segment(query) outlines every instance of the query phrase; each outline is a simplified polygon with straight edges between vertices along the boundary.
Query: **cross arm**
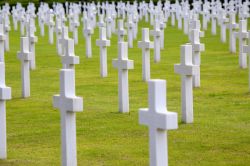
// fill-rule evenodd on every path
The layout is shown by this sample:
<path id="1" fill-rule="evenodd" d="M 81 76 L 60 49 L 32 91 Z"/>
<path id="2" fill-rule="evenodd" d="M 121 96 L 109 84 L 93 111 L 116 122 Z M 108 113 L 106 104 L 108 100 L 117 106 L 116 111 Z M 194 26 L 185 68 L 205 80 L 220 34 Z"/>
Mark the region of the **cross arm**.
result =
<path id="1" fill-rule="evenodd" d="M 30 53 L 28 52 L 29 53 L 22 52 L 18 52 L 18 56 L 17 54 L 18 59 L 25 61 L 29 61 L 32 60 L 32 57 Z"/>
<path id="2" fill-rule="evenodd" d="M 139 41 L 138 43 L 138 47 L 141 48 L 153 48 L 154 47 L 154 43 L 149 41 L 144 42 L 146 41 Z"/>
<path id="3" fill-rule="evenodd" d="M 53 98 L 53 104 L 54 108 L 60 108 L 58 109 L 64 110 L 68 112 L 81 112 L 83 109 L 83 99 L 80 97 L 74 96 L 76 97 L 65 97 L 58 95 L 54 95 Z"/>
<path id="4" fill-rule="evenodd" d="M 11 98 L 11 88 L 6 86 L 2 86 L 1 84 L 0 89 L 0 101 L 3 100 L 10 100 Z"/>
<path id="5" fill-rule="evenodd" d="M 159 113 L 160 112 L 152 112 L 147 109 L 148 108 L 144 108 L 139 110 L 139 123 L 143 125 L 149 126 L 150 127 L 154 127 L 157 129 L 166 130 L 170 130 L 177 129 L 178 127 L 178 122 L 177 113 L 173 112 L 169 112 L 167 111 Z"/>
<path id="6" fill-rule="evenodd" d="M 126 69 L 133 69 L 134 67 L 134 61 L 132 60 L 125 60 L 115 59 L 112 61 L 113 67 L 123 70 Z"/>
<path id="7" fill-rule="evenodd" d="M 250 54 L 250 42 L 249 45 L 244 45 L 243 48 L 243 53 Z"/>
<path id="8" fill-rule="evenodd" d="M 0 34 L 0 41 L 4 41 L 6 38 L 4 34 Z"/>
<path id="9" fill-rule="evenodd" d="M 127 34 L 127 31 L 125 29 L 119 30 L 119 28 L 116 32 L 117 35 L 123 36 Z"/>
<path id="10" fill-rule="evenodd" d="M 96 40 L 96 45 L 102 47 L 100 46 L 105 47 L 110 46 L 110 40 L 102 40 L 98 39 L 100 40 Z"/>
<path id="11" fill-rule="evenodd" d="M 79 57 L 74 55 L 69 55 L 71 56 L 62 56 L 62 64 L 66 64 L 70 65 L 75 64 L 79 64 L 80 62 L 80 61 Z"/>
<path id="12" fill-rule="evenodd" d="M 193 46 L 194 51 L 199 52 L 206 50 L 205 49 L 205 45 L 202 43 L 198 43 L 200 44 L 195 44 L 191 45 Z"/>
<path id="13" fill-rule="evenodd" d="M 36 43 L 38 40 L 37 36 L 30 36 L 30 42 L 32 43 Z"/>
<path id="14" fill-rule="evenodd" d="M 150 34 L 151 36 L 160 37 L 160 30 L 150 30 Z"/>
<path id="15" fill-rule="evenodd" d="M 175 64 L 174 67 L 174 72 L 181 75 L 185 75 L 188 76 L 188 75 L 190 76 L 198 74 L 200 69 L 198 65 L 189 65 Z"/>

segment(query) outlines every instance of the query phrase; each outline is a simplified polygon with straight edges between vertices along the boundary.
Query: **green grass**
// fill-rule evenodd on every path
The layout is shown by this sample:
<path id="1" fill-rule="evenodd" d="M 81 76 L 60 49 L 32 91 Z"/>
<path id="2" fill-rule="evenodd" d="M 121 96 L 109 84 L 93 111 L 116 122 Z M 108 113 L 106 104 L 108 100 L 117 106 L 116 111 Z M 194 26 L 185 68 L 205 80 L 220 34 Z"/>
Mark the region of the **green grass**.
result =
<path id="1" fill-rule="evenodd" d="M 178 130 L 168 131 L 169 165 L 176 166 L 190 165 L 195 166 L 246 166 L 250 164 L 250 95 L 248 88 L 248 70 L 243 70 L 238 67 L 238 54 L 230 54 L 228 50 L 228 43 L 224 44 L 220 43 L 219 34 L 219 29 L 217 29 L 217 36 L 211 36 L 209 28 L 201 42 L 205 43 L 206 51 L 202 53 L 201 78 L 201 88 L 194 90 L 194 124 L 181 124 L 180 76 L 174 73 L 174 64 L 180 62 L 180 45 L 187 43 L 189 39 L 181 31 L 168 25 L 165 31 L 165 48 L 161 53 L 161 62 L 156 64 L 151 57 L 151 78 L 167 79 L 167 101 L 168 111 L 178 112 L 179 124 Z M 81 63 L 76 66 L 76 94 L 84 98 L 84 111 L 77 114 L 77 145 L 78 165 L 82 166 L 109 165 L 148 165 L 149 161 L 148 146 L 148 127 L 138 125 L 138 108 L 147 107 L 147 84 L 142 81 L 141 66 L 141 50 L 137 48 L 137 39 L 134 43 L 134 48 L 129 50 L 129 58 L 135 61 L 135 70 L 129 70 L 130 114 L 124 114 L 118 113 L 118 71 L 112 67 L 112 59 L 117 58 L 117 36 L 113 35 L 111 41 L 111 45 L 108 49 L 108 78 L 99 78 L 99 48 L 95 45 L 95 41 L 98 37 L 98 28 L 92 38 L 93 58 L 87 59 L 85 55 L 85 43 L 82 33 L 82 27 L 79 27 L 79 43 L 75 48 L 76 55 L 80 57 Z M 0 161 L 0 165 L 7 166 L 11 165 L 30 166 L 60 165 L 60 112 L 52 107 L 52 95 L 59 93 L 59 70 L 62 66 L 59 57 L 56 52 L 56 45 L 48 45 L 48 29 L 45 37 L 41 37 L 38 29 L 37 33 L 39 40 L 36 46 L 36 57 L 37 69 L 31 72 L 31 97 L 27 99 L 21 99 L 21 92 L 20 63 L 16 55 L 20 45 L 20 32 L 10 31 L 10 51 L 6 53 L 6 84 L 12 88 L 12 100 L 7 102 L 8 159 Z M 139 27 L 138 40 L 141 40 L 141 28 L 149 25 L 141 22 Z M 153 51 L 150 56 L 153 57 Z"/>

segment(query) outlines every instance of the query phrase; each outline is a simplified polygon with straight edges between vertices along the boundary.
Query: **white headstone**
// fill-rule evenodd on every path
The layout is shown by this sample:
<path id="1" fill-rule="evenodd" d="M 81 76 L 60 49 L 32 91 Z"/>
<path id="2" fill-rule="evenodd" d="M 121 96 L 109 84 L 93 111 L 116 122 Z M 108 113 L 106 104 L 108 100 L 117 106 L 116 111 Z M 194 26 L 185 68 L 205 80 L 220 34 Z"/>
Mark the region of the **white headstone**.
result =
<path id="1" fill-rule="evenodd" d="M 36 57 L 35 52 L 35 44 L 38 40 L 36 35 L 35 37 L 34 27 L 33 26 L 29 26 L 28 30 L 26 31 L 28 31 L 29 45 L 29 49 L 31 57 L 30 65 L 30 69 L 34 70 L 36 68 L 36 64 L 35 55 Z"/>
<path id="2" fill-rule="evenodd" d="M 160 44 L 161 46 L 160 41 L 161 33 L 159 25 L 159 23 L 156 19 L 155 21 L 154 30 L 151 30 L 150 32 L 150 36 L 151 34 L 154 38 L 154 61 L 156 62 L 160 62 Z"/>
<path id="3" fill-rule="evenodd" d="M 198 74 L 199 72 L 199 66 L 195 65 L 193 65 L 192 60 L 192 45 L 188 44 L 181 46 L 181 64 L 176 64 L 174 67 L 175 73 L 179 74 L 181 75 L 181 79 L 182 85 L 181 92 L 182 112 L 182 121 L 185 123 L 193 123 L 193 87 L 192 82 L 193 76 Z"/>
<path id="4" fill-rule="evenodd" d="M 5 66 L 4 62 L 0 62 L 0 159 L 6 159 L 7 157 L 7 142 L 6 125 L 6 105 L 5 101 L 11 99 L 11 88 L 6 86 L 5 83 Z"/>
<path id="5" fill-rule="evenodd" d="M 51 12 L 51 14 L 49 14 L 49 43 L 52 44 L 53 44 L 54 40 L 54 24 L 55 26 L 54 19 L 53 20 L 54 16 Z"/>
<path id="6" fill-rule="evenodd" d="M 204 44 L 200 43 L 201 30 L 200 32 L 200 30 L 195 28 L 190 31 L 190 43 L 192 44 L 193 54 L 193 64 L 196 65 L 200 66 L 201 62 L 200 53 L 205 50 L 205 48 Z M 200 87 L 200 72 L 197 72 L 199 73 L 195 73 L 197 74 L 193 76 L 193 87 Z M 197 22 L 196 20 L 196 24 L 200 25 L 198 20 Z"/>
<path id="7" fill-rule="evenodd" d="M 229 30 L 229 48 L 230 52 L 235 53 L 236 51 L 236 42 L 234 34 L 234 30 L 238 28 L 238 24 L 235 23 L 235 13 L 230 13 L 230 17 L 229 22 L 227 25 L 227 27 Z"/>
<path id="8" fill-rule="evenodd" d="M 127 33 L 127 32 L 124 28 L 123 24 L 123 20 L 118 20 L 118 27 L 117 32 L 118 38 L 118 42 L 123 42 L 124 41 L 124 37 Z"/>
<path id="9" fill-rule="evenodd" d="M 150 146 L 149 150 L 150 156 L 150 166 L 167 166 L 168 164 L 168 155 L 167 136 L 166 131 L 169 130 L 177 129 L 178 127 L 178 122 L 177 113 L 167 111 L 166 96 L 166 81 L 164 80 L 151 80 L 147 82 L 149 86 L 148 91 L 148 98 L 149 108 L 140 109 L 139 112 L 139 123 L 143 125 L 145 125 L 149 127 L 149 137 Z"/>
<path id="10" fill-rule="evenodd" d="M 56 108 L 60 109 L 61 115 L 61 133 L 62 161 L 62 165 L 65 166 L 77 166 L 77 160 L 76 139 L 76 117 L 75 113 L 77 112 L 81 112 L 83 109 L 83 100 L 81 97 L 77 97 L 75 94 L 75 77 L 74 64 L 78 64 L 79 63 L 79 59 L 77 58 L 73 58 L 74 55 L 67 55 L 62 57 L 62 61 L 65 68 L 60 70 L 60 95 L 54 95 L 53 100 L 53 106 Z M 73 45 L 74 48 L 74 43 L 72 39 L 67 39 L 67 45 L 71 48 L 67 49 L 73 51 L 71 50 Z M 78 59 L 78 61 L 74 60 Z M 66 59 L 64 58 L 67 57 Z"/>
<path id="11" fill-rule="evenodd" d="M 32 56 L 29 50 L 29 48 L 28 37 L 21 37 L 21 46 L 20 44 L 21 49 L 19 53 L 18 51 L 18 59 L 20 59 L 21 63 L 21 68 L 22 86 L 22 97 L 25 98 L 30 96 L 30 71 L 29 66 L 31 59 L 32 61 Z"/>
<path id="12" fill-rule="evenodd" d="M 226 16 L 226 13 L 223 11 L 222 10 L 220 22 L 221 30 L 221 42 L 224 43 L 226 42 L 226 24 L 227 24 L 229 20 Z"/>
<path id="13" fill-rule="evenodd" d="M 239 39 L 239 66 L 244 69 L 245 68 L 247 68 L 247 57 L 246 53 L 243 52 L 243 45 L 246 45 L 246 42 L 248 38 L 247 25 L 247 20 L 240 20 L 239 23 L 239 31 L 237 32 L 235 32 L 235 36 Z"/>
<path id="14" fill-rule="evenodd" d="M 248 45 L 244 45 L 243 48 L 243 53 L 249 54 L 248 55 L 249 58 L 248 59 L 249 61 L 248 63 L 249 67 L 248 65 L 249 71 L 249 90 L 250 92 L 250 31 L 248 31 Z"/>
<path id="15" fill-rule="evenodd" d="M 92 53 L 91 38 L 92 33 L 93 35 L 93 30 L 88 19 L 86 21 L 86 27 L 84 31 L 85 39 L 86 50 L 86 54 L 87 58 L 91 58 L 92 57 Z"/>
<path id="16" fill-rule="evenodd" d="M 64 26 L 63 26 L 62 31 L 62 36 L 60 40 L 59 41 L 59 42 L 61 46 L 61 55 L 64 55 L 65 54 L 65 50 L 66 40 L 69 39 L 68 34 L 68 27 Z"/>
<path id="17" fill-rule="evenodd" d="M 0 24 L 0 62 L 4 62 L 4 52 L 5 54 L 4 49 L 4 42 L 5 38 L 3 24 Z"/>
<path id="18" fill-rule="evenodd" d="M 107 68 L 107 46 L 110 46 L 110 40 L 107 40 L 106 35 L 106 28 L 103 27 L 99 29 L 99 32 L 100 36 L 99 40 L 96 40 L 96 45 L 100 47 L 100 73 L 101 77 L 107 77 L 108 73 Z"/>
<path id="19" fill-rule="evenodd" d="M 131 13 L 128 17 L 127 28 L 127 36 L 128 44 L 129 48 L 133 48 L 133 26 L 134 28 L 132 20 L 132 16 Z"/>
<path id="20" fill-rule="evenodd" d="M 118 45 L 118 51 L 119 49 L 118 55 L 118 59 L 114 59 L 112 63 L 113 63 L 113 67 L 118 69 L 119 84 L 118 85 L 119 104 L 119 112 L 120 112 L 124 113 L 129 112 L 129 98 L 128 79 L 128 70 L 134 68 L 134 64 L 133 60 L 129 60 L 128 57 L 128 46 L 127 42 L 119 42 Z"/>
<path id="21" fill-rule="evenodd" d="M 149 35 L 149 29 L 147 28 L 143 28 L 142 31 L 142 41 L 139 41 L 138 43 L 138 47 L 142 49 L 142 77 L 144 81 L 148 81 L 150 78 L 150 48 L 151 50 L 154 46 L 153 47 L 153 42 L 150 42 Z"/>

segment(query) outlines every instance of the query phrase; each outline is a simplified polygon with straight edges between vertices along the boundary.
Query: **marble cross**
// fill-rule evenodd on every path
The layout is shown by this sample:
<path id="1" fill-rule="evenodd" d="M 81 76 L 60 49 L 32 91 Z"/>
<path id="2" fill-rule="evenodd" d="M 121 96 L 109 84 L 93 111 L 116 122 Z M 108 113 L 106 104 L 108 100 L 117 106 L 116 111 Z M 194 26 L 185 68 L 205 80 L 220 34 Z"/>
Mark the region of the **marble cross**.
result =
<path id="1" fill-rule="evenodd" d="M 99 29 L 99 33 L 100 35 L 98 40 L 96 40 L 96 45 L 100 47 L 100 73 L 101 77 L 107 77 L 108 73 L 107 68 L 107 46 L 110 46 L 110 40 L 107 40 L 106 35 L 106 28 L 103 27 Z"/>
<path id="2" fill-rule="evenodd" d="M 62 41 L 62 21 L 59 15 L 56 19 L 56 43 L 57 51 L 58 55 L 62 56 L 62 45 L 60 41 L 61 39 Z"/>
<path id="3" fill-rule="evenodd" d="M 149 36 L 149 29 L 147 28 L 143 28 L 142 31 L 142 41 L 139 41 L 138 43 L 138 47 L 142 49 L 142 75 L 143 81 L 147 81 L 150 80 L 150 48 L 151 50 L 154 46 L 154 43 L 150 41 Z"/>
<path id="4" fill-rule="evenodd" d="M 211 16 L 211 21 L 212 19 L 211 24 L 211 29 L 212 35 L 216 35 L 217 31 L 216 29 L 217 27 L 217 23 L 216 18 L 217 20 L 217 14 L 216 13 L 212 13 Z"/>
<path id="5" fill-rule="evenodd" d="M 118 55 L 118 59 L 114 59 L 112 63 L 113 63 L 113 67 L 118 69 L 119 84 L 118 85 L 119 104 L 119 112 L 124 113 L 129 112 L 129 97 L 128 78 L 128 70 L 134 68 L 134 61 L 128 59 L 128 46 L 127 42 L 119 42 L 118 45 L 118 51 L 119 49 Z"/>
<path id="6" fill-rule="evenodd" d="M 169 130 L 173 130 L 178 128 L 178 122 L 177 113 L 167 111 L 166 96 L 166 81 L 164 80 L 159 80 L 155 79 L 157 80 L 152 80 L 148 81 L 148 98 L 149 108 L 143 108 L 139 109 L 139 123 L 143 125 L 145 125 L 149 127 L 149 139 L 150 147 L 149 145 L 150 162 L 150 166 L 168 166 L 168 154 L 167 135 L 166 131 Z"/>
<path id="7" fill-rule="evenodd" d="M 19 53 L 18 51 L 18 59 L 20 59 L 21 63 L 21 69 L 22 87 L 22 97 L 25 98 L 29 97 L 30 95 L 30 68 L 29 70 L 30 61 L 32 60 L 32 56 L 29 50 L 29 43 L 28 37 L 21 37 L 21 46 L 20 44 L 21 49 Z"/>
<path id="8" fill-rule="evenodd" d="M 123 42 L 124 41 L 124 37 L 127 33 L 128 32 L 124 29 L 123 20 L 121 19 L 119 20 L 118 21 L 118 27 L 117 32 L 118 38 L 118 42 Z"/>
<path id="9" fill-rule="evenodd" d="M 249 92 L 250 90 L 250 30 L 248 33 L 248 45 L 244 45 L 243 47 L 243 51 L 241 52 L 248 54 L 248 55 L 249 59 L 248 57 L 249 61 L 248 63 L 249 67 L 248 65 L 249 71 Z"/>
<path id="10" fill-rule="evenodd" d="M 133 48 L 133 26 L 134 28 L 132 20 L 132 16 L 131 13 L 128 17 L 127 28 L 127 36 L 128 44 L 129 48 Z"/>
<path id="11" fill-rule="evenodd" d="M 238 28 L 238 24 L 235 23 L 235 13 L 230 13 L 230 17 L 229 22 L 227 25 L 227 27 L 229 30 L 229 48 L 230 52 L 235 53 L 236 51 L 236 42 L 234 34 L 234 30 Z"/>
<path id="12" fill-rule="evenodd" d="M 61 55 L 64 55 L 65 53 L 65 44 L 67 39 L 69 39 L 68 34 L 68 27 L 64 26 L 63 25 L 62 32 L 62 36 L 60 40 L 59 38 L 59 42 L 61 46 Z"/>
<path id="13" fill-rule="evenodd" d="M 107 38 L 110 39 L 112 34 L 112 30 L 111 32 L 112 28 L 112 20 L 113 22 L 111 15 L 111 11 L 107 10 L 106 13 L 107 11 L 106 22 L 107 26 L 106 24 L 107 36 Z"/>
<path id="14" fill-rule="evenodd" d="M 104 21 L 104 15 L 102 14 L 100 14 L 99 17 L 98 27 L 101 28 L 102 27 L 106 27 L 106 23 Z"/>
<path id="15" fill-rule="evenodd" d="M 221 41 L 222 43 L 226 43 L 226 26 L 229 20 L 226 16 L 226 13 L 223 11 L 221 14 L 220 24 L 221 30 Z"/>
<path id="16" fill-rule="evenodd" d="M 84 31 L 85 39 L 86 50 L 86 54 L 87 58 L 91 58 L 92 56 L 92 51 L 91 40 L 91 36 L 93 33 L 93 29 L 92 29 L 89 21 L 87 18 L 86 23 L 86 27 Z"/>
<path id="17" fill-rule="evenodd" d="M 165 36 L 164 34 L 164 30 L 166 27 L 166 22 L 165 24 L 162 20 L 160 23 L 160 28 L 161 34 L 160 32 L 161 36 L 160 34 L 160 41 L 161 47 L 160 47 L 162 51 L 164 48 L 164 42 L 165 44 L 164 40 Z"/>
<path id="18" fill-rule="evenodd" d="M 190 41 L 192 46 L 193 52 L 193 64 L 196 65 L 200 66 L 201 60 L 200 55 L 201 51 L 204 51 L 205 49 L 205 48 L 204 44 L 200 43 L 200 35 L 201 33 L 199 29 L 192 29 L 190 32 Z M 200 72 L 197 72 L 199 73 L 195 73 L 197 74 L 193 76 L 193 87 L 200 87 Z"/>
<path id="19" fill-rule="evenodd" d="M 0 159 L 6 159 L 7 157 L 7 141 L 6 124 L 6 105 L 5 101 L 11 99 L 11 88 L 6 86 L 5 83 L 5 66 L 4 62 L 1 61 L 0 64 Z"/>
<path id="20" fill-rule="evenodd" d="M 35 55 L 36 57 L 35 52 L 35 44 L 38 40 L 37 35 L 36 37 L 34 33 L 35 33 L 34 29 L 35 30 L 33 26 L 29 26 L 28 30 L 26 31 L 28 31 L 29 45 L 29 49 L 31 57 L 30 65 L 30 69 L 33 70 L 36 68 L 36 64 Z"/>
<path id="21" fill-rule="evenodd" d="M 248 38 L 247 25 L 247 20 L 240 20 L 239 23 L 239 31 L 234 33 L 235 35 L 239 40 L 239 64 L 240 68 L 244 68 L 243 69 L 247 68 L 247 57 L 246 53 L 243 52 L 243 45 L 246 45 L 246 42 Z"/>
<path id="22" fill-rule="evenodd" d="M 155 20 L 154 26 L 154 30 L 151 30 L 150 32 L 150 36 L 151 34 L 154 38 L 154 61 L 156 62 L 160 62 L 160 44 L 161 46 L 160 42 L 161 32 L 159 24 L 159 21 Z"/>
<path id="23" fill-rule="evenodd" d="M 79 20 L 78 22 L 77 17 L 75 18 L 74 16 L 73 27 L 73 32 L 74 44 L 77 45 L 78 43 L 78 28 L 80 25 Z"/>
<path id="24" fill-rule="evenodd" d="M 74 45 L 74 40 L 67 38 L 69 39 L 65 39 L 64 48 L 65 46 L 65 51 L 64 56 L 61 57 L 62 62 L 63 66 L 63 68 L 70 69 L 74 69 L 74 65 L 77 64 L 79 64 L 80 60 L 79 62 L 79 57 L 77 56 L 75 56 Z"/>
<path id="25" fill-rule="evenodd" d="M 4 45 L 5 36 L 4 31 L 3 24 L 0 24 L 0 62 L 4 62 L 4 52 L 5 54 Z"/>
<path id="26" fill-rule="evenodd" d="M 75 96 L 75 75 L 74 64 L 79 64 L 79 58 L 74 58 L 74 54 L 72 49 L 74 48 L 74 41 L 71 39 L 67 39 L 66 43 L 69 54 L 62 56 L 62 61 L 64 68 L 60 72 L 60 95 L 53 95 L 53 104 L 54 108 L 60 109 L 61 115 L 61 144 L 62 158 L 61 156 L 63 166 L 77 166 L 77 161 L 76 138 L 76 117 L 75 113 L 83 111 L 83 98 Z"/>
<path id="27" fill-rule="evenodd" d="M 9 25 L 5 23 L 4 26 L 4 32 L 5 36 L 4 45 L 5 51 L 9 51 L 9 37 L 10 25 Z"/>
<path id="28" fill-rule="evenodd" d="M 49 24 L 48 22 L 49 28 L 49 43 L 52 44 L 53 44 L 54 40 L 54 28 L 55 24 L 54 21 L 53 17 L 54 19 L 54 14 L 50 13 L 49 16 Z"/>
<path id="29" fill-rule="evenodd" d="M 199 66 L 197 65 L 193 65 L 192 60 L 192 45 L 188 44 L 181 46 L 181 64 L 175 64 L 174 67 L 175 73 L 180 74 L 181 76 L 181 92 L 182 112 L 182 121 L 185 123 L 193 123 L 193 87 L 192 82 L 193 76 L 198 74 L 199 72 Z"/>

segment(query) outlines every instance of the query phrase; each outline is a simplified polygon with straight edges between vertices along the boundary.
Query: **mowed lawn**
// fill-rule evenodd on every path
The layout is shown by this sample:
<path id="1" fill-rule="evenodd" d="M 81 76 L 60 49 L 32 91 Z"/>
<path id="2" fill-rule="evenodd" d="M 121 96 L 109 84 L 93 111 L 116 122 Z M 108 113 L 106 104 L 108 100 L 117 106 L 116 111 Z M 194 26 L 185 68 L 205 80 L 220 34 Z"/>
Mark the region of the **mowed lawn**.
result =
<path id="1" fill-rule="evenodd" d="M 250 164 L 250 95 L 248 87 L 248 69 L 240 69 L 238 63 L 238 54 L 229 53 L 229 43 L 221 44 L 219 35 L 221 30 L 217 28 L 217 36 L 211 36 L 210 24 L 205 36 L 201 41 L 205 44 L 205 51 L 201 55 L 201 88 L 194 89 L 194 124 L 181 124 L 181 84 L 180 76 L 174 73 L 174 64 L 180 63 L 180 46 L 188 42 L 188 38 L 182 31 L 177 29 L 177 23 L 175 28 L 168 25 L 165 31 L 165 48 L 161 53 L 161 63 L 153 63 L 153 51 L 151 51 L 151 73 L 152 79 L 167 79 L 167 110 L 178 113 L 179 125 L 178 130 L 168 131 L 169 165 L 176 166 L 246 166 Z M 137 48 L 137 43 L 141 38 L 141 27 L 149 27 L 149 23 L 139 22 L 138 38 L 134 42 L 134 48 L 128 50 L 129 59 L 134 60 L 135 69 L 129 71 L 130 114 L 124 114 L 118 113 L 118 70 L 112 67 L 112 59 L 116 58 L 118 53 L 117 46 L 117 36 L 113 34 L 111 40 L 111 45 L 108 49 L 108 78 L 101 78 L 99 72 L 99 48 L 94 44 L 99 35 L 97 27 L 92 38 L 92 45 L 93 57 L 87 59 L 85 53 L 85 42 L 82 32 L 82 25 L 79 29 L 79 44 L 75 46 L 75 52 L 80 58 L 80 64 L 76 66 L 76 94 L 84 98 L 84 111 L 77 114 L 77 151 L 78 165 L 85 166 L 149 165 L 148 130 L 147 126 L 140 126 L 138 122 L 138 108 L 148 107 L 148 86 L 142 79 L 141 63 L 142 55 L 141 49 Z M 0 161 L 0 165 L 7 166 L 11 165 L 30 166 L 61 165 L 60 128 L 60 111 L 52 107 L 52 96 L 59 93 L 59 71 L 62 67 L 60 58 L 57 54 L 55 40 L 53 45 L 48 44 L 48 30 L 46 26 L 46 36 L 41 38 L 39 28 L 37 27 L 38 42 L 36 46 L 36 59 L 37 69 L 31 72 L 31 97 L 26 99 L 21 98 L 21 87 L 20 62 L 17 58 L 17 53 L 20 49 L 20 31 L 15 32 L 12 27 L 10 34 L 10 51 L 5 53 L 6 65 L 6 84 L 12 88 L 12 100 L 7 102 L 7 125 L 8 147 L 8 159 Z"/>

